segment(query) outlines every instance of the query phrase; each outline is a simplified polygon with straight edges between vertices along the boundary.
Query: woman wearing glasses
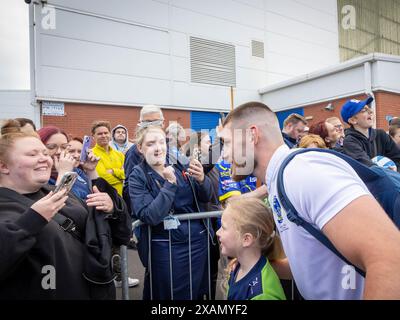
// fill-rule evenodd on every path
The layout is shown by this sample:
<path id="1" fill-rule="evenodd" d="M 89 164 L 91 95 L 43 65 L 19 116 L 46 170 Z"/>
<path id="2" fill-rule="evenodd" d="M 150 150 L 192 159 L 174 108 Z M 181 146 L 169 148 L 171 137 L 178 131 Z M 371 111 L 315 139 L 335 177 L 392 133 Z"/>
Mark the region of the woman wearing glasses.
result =
<path id="1" fill-rule="evenodd" d="M 344 127 L 341 121 L 338 117 L 330 117 L 325 120 L 325 122 L 330 124 L 334 127 L 336 131 L 339 136 L 339 138 L 336 144 L 336 147 L 341 148 L 343 147 L 343 143 L 345 135 L 344 131 Z"/>
<path id="2" fill-rule="evenodd" d="M 336 126 L 326 120 L 312 125 L 309 130 L 309 133 L 320 136 L 323 140 L 327 148 L 332 149 L 339 152 L 342 152 L 342 138 L 340 129 Z"/>
<path id="3" fill-rule="evenodd" d="M 71 152 L 71 146 L 67 134 L 59 128 L 54 126 L 47 126 L 42 128 L 38 132 L 41 140 L 46 147 L 50 156 L 53 160 L 53 164 L 51 172 L 51 176 L 49 182 L 50 185 L 58 185 L 61 180 L 63 175 L 67 172 L 73 171 L 78 173 L 78 177 L 71 190 L 79 198 L 86 200 L 86 196 L 91 193 L 90 188 L 90 181 L 97 178 L 98 176 L 95 169 L 98 159 L 90 152 L 87 163 L 83 164 L 85 171 L 78 168 L 79 162 Z"/>

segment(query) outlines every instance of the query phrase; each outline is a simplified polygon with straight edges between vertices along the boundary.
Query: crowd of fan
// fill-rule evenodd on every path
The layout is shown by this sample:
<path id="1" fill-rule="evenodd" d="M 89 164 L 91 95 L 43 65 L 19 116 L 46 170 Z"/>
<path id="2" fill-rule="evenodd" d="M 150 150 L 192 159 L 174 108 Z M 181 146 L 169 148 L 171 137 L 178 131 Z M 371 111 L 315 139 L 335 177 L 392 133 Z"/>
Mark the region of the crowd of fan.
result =
<path id="1" fill-rule="evenodd" d="M 372 101 L 372 97 L 363 101 L 349 100 L 342 108 L 341 113 L 343 121 L 349 126 L 346 130 L 340 119 L 336 117 L 331 117 L 313 124 L 308 128 L 308 123 L 304 116 L 296 114 L 291 114 L 284 122 L 283 134 L 286 144 L 291 148 L 295 147 L 306 148 L 325 148 L 334 150 L 343 153 L 368 166 L 371 166 L 375 164 L 373 160 L 376 156 L 383 156 L 389 158 L 396 164 L 396 168 L 393 166 L 389 167 L 395 171 L 400 170 L 400 118 L 396 117 L 392 118 L 389 122 L 389 129 L 387 133 L 382 129 L 374 129 L 374 113 L 372 109 L 369 105 Z"/>
<path id="2" fill-rule="evenodd" d="M 133 144 L 129 138 L 128 128 L 120 124 L 112 128 L 108 121 L 97 121 L 92 124 L 90 135 L 94 140 L 85 161 L 81 161 L 83 142 L 82 137 L 73 137 L 61 128 L 46 126 L 37 131 L 32 120 L 19 118 L 6 121 L 1 128 L 0 157 L 0 251 L 0 299 L 115 299 L 115 287 L 121 286 L 119 246 L 132 242 L 131 219 L 139 219 L 146 224 L 134 229 L 140 259 L 145 269 L 143 299 L 215 299 L 219 259 L 224 259 L 228 272 L 226 297 L 233 300 L 248 299 L 285 299 L 286 288 L 276 262 L 285 259 L 285 253 L 273 221 L 266 183 L 255 174 L 249 174 L 239 181 L 234 176 L 230 162 L 221 151 L 228 139 L 220 134 L 224 124 L 220 123 L 216 128 L 217 136 L 213 142 L 206 131 L 188 133 L 178 122 L 172 122 L 164 131 L 164 118 L 160 107 L 150 105 L 142 107 Z M 393 160 L 387 168 L 400 171 L 400 118 L 391 119 L 388 133 L 381 129 L 374 129 L 374 115 L 370 105 L 372 97 L 362 101 L 350 100 L 342 107 L 341 115 L 348 128 L 335 116 L 309 126 L 304 116 L 292 114 L 283 122 L 282 139 L 289 148 L 327 148 L 347 155 L 368 166 L 376 165 L 376 156 L 382 156 Z M 177 221 L 173 214 L 224 210 L 222 219 Z M 74 172 L 79 175 L 69 194 L 64 190 L 53 192 L 67 172 Z M 55 288 L 43 286 L 44 266 L 53 266 L 56 271 Z M 136 286 L 140 280 L 129 278 L 129 286 Z M 188 252 L 189 237 L 192 248 Z M 210 258 L 206 253 L 210 248 Z"/>

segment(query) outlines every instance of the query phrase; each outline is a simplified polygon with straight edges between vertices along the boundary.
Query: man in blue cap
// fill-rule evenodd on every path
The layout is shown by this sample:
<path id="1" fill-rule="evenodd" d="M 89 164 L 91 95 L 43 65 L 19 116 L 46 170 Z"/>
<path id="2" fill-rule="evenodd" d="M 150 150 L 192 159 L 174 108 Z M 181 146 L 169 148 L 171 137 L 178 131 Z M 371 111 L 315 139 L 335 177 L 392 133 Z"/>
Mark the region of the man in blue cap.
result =
<path id="1" fill-rule="evenodd" d="M 349 124 L 350 128 L 345 131 L 345 137 L 343 145 L 344 153 L 364 164 L 368 166 L 374 165 L 371 159 L 378 155 L 387 157 L 394 161 L 398 169 L 396 170 L 400 170 L 400 150 L 386 132 L 381 129 L 372 129 L 374 117 L 373 111 L 369 105 L 373 100 L 372 96 L 366 99 L 361 101 L 354 99 L 349 100 L 342 106 L 341 113 L 343 121 Z"/>

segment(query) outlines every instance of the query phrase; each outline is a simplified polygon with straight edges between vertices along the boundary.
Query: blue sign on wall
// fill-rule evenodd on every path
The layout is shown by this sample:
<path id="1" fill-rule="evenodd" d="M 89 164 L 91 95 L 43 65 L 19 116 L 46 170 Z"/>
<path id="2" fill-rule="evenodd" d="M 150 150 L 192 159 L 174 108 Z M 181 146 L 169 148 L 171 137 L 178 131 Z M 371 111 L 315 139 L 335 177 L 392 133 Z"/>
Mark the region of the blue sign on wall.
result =
<path id="1" fill-rule="evenodd" d="M 214 142 L 215 134 L 215 129 L 219 122 L 220 116 L 221 118 L 220 113 L 216 112 L 210 112 L 192 111 L 191 114 L 191 129 L 195 131 L 200 131 L 205 129 L 210 130 L 210 135 L 212 142 Z"/>

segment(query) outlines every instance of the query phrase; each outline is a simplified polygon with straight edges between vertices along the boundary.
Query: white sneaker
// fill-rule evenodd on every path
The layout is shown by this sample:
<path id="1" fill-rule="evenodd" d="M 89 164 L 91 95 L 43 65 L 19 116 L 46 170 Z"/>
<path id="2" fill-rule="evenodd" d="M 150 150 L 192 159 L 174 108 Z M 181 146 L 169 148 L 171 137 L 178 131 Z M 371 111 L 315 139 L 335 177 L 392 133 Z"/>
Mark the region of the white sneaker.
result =
<path id="1" fill-rule="evenodd" d="M 128 280 L 128 287 L 133 287 L 137 286 L 140 282 L 139 279 L 134 279 L 129 277 Z M 122 281 L 120 281 L 114 280 L 115 287 L 117 288 L 121 288 L 122 286 Z"/>

